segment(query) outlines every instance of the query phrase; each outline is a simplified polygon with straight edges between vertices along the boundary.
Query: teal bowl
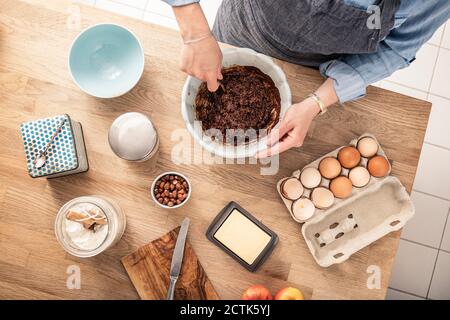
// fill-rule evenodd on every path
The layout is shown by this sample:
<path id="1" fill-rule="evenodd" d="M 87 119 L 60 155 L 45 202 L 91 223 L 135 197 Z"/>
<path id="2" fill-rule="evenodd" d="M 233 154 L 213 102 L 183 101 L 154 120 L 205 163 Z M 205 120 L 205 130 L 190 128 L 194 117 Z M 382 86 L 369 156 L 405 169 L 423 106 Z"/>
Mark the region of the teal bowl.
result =
<path id="1" fill-rule="evenodd" d="M 69 59 L 69 69 L 75 83 L 85 92 L 90 95 L 100 98 L 110 98 L 117 97 L 126 93 L 132 89 L 138 82 L 142 75 L 144 68 L 144 54 L 142 46 L 136 36 L 129 30 L 121 26 L 113 24 L 100 24 L 88 28 L 81 33 L 74 41 L 70 50 Z"/>

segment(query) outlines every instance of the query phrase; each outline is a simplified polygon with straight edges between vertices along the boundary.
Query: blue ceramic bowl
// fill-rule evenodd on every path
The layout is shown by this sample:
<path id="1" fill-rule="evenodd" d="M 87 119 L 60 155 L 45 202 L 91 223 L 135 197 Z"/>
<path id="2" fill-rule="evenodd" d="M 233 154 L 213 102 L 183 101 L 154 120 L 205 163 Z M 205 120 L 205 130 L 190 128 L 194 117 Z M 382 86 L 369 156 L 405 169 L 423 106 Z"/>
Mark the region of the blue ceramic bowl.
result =
<path id="1" fill-rule="evenodd" d="M 137 83 L 142 75 L 144 67 L 144 54 L 143 49 L 139 41 L 133 33 L 127 29 L 118 25 L 112 24 L 100 24 L 91 27 L 82 32 L 74 41 L 69 54 L 69 66 L 70 72 L 76 84 L 85 92 L 93 96 L 101 98 L 113 98 L 124 94 L 131 90 Z"/>

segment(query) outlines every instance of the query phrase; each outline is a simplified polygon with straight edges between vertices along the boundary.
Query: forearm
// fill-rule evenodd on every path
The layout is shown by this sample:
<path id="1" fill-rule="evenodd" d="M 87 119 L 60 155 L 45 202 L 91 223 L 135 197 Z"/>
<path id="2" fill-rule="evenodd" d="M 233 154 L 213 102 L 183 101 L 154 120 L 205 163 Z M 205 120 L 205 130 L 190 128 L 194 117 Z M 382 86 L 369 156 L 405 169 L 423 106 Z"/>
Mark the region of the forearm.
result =
<path id="1" fill-rule="evenodd" d="M 211 32 L 208 23 L 201 7 L 198 3 L 188 4 L 184 6 L 172 7 L 177 21 L 180 28 L 180 33 L 184 41 L 194 40 L 207 35 Z"/>
<path id="2" fill-rule="evenodd" d="M 327 108 L 339 101 L 334 86 L 334 79 L 329 78 L 324 81 L 320 87 L 314 92 L 319 98 L 323 102 Z M 313 98 L 309 97 L 299 103 L 309 112 L 305 113 L 311 118 L 311 120 L 321 112 L 321 110 L 317 102 Z"/>
<path id="3" fill-rule="evenodd" d="M 339 101 L 338 97 L 335 90 L 334 84 L 334 80 L 330 78 L 329 78 L 324 81 L 324 82 L 315 92 L 315 93 L 322 101 L 325 105 L 327 107 L 331 106 L 337 102 Z"/>

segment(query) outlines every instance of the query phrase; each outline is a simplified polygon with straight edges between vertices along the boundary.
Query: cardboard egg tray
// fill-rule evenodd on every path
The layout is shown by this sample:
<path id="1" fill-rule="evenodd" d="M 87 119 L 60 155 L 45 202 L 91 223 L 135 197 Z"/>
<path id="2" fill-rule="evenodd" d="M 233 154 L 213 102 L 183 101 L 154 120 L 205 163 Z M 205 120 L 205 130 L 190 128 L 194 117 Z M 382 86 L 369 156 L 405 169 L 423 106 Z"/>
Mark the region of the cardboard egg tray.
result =
<path id="1" fill-rule="evenodd" d="M 399 230 L 414 214 L 414 208 L 408 194 L 403 186 L 397 178 L 388 175 L 382 178 L 371 177 L 369 183 L 361 188 L 353 187 L 351 196 L 345 199 L 335 198 L 334 204 L 326 209 L 316 209 L 314 214 L 310 219 L 303 221 L 296 219 L 291 209 L 293 201 L 284 198 L 281 193 L 281 184 L 287 177 L 280 180 L 277 184 L 277 189 L 282 199 L 294 220 L 300 223 L 305 223 L 302 227 L 302 233 L 311 252 L 317 263 L 324 267 L 345 261 L 354 253 L 392 231 Z M 318 169 L 320 161 L 327 157 L 336 157 L 341 147 L 308 164 L 303 168 L 314 167 Z M 374 136 L 370 134 L 365 134 L 356 139 L 352 140 L 349 145 L 355 147 L 361 138 L 369 136 L 376 140 L 379 146 L 377 154 L 387 158 L 382 148 Z M 321 186 L 328 188 L 331 181 L 322 177 Z M 359 166 L 366 167 L 369 159 L 362 157 Z M 305 188 L 302 197 L 310 197 L 312 190 Z M 291 176 L 299 178 L 302 170 L 296 170 Z M 343 168 L 340 175 L 347 176 L 350 170 Z M 388 174 L 392 171 L 390 166 Z"/>

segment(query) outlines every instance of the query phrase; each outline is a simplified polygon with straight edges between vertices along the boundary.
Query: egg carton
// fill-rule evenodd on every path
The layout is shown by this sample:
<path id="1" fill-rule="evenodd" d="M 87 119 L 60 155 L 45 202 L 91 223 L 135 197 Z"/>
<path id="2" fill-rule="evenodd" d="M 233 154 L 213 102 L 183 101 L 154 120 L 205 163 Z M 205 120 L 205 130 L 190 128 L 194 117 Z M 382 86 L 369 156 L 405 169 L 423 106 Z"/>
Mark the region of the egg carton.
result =
<path id="1" fill-rule="evenodd" d="M 364 191 L 345 201 L 341 202 L 321 215 L 317 215 L 305 223 L 302 228 L 302 234 L 313 257 L 320 266 L 325 267 L 346 261 L 351 255 L 393 231 L 401 229 L 414 214 L 414 206 L 407 192 L 398 179 L 393 176 L 389 176 L 377 183 L 373 184 Z"/>
<path id="2" fill-rule="evenodd" d="M 334 204 L 326 209 L 316 209 L 312 217 L 304 221 L 296 218 L 291 209 L 293 201 L 284 198 L 281 192 L 281 185 L 284 180 L 291 177 L 282 178 L 277 184 L 277 190 L 293 219 L 299 223 L 304 223 L 302 233 L 311 252 L 317 263 L 324 267 L 345 261 L 354 253 L 390 232 L 401 229 L 414 214 L 414 207 L 406 190 L 397 178 L 390 176 L 391 168 L 389 163 L 388 176 L 380 178 L 371 176 L 368 185 L 358 188 L 353 186 L 351 195 L 344 199 L 335 198 Z M 294 171 L 292 177 L 300 178 L 301 171 L 310 167 L 318 168 L 320 161 L 327 157 L 337 157 L 340 147 L 307 165 L 301 170 Z M 350 146 L 356 146 L 359 140 L 365 137 L 372 137 L 378 144 L 378 155 L 388 158 L 374 135 L 366 133 L 350 142 Z M 330 180 L 323 177 L 319 186 L 329 188 Z M 302 197 L 310 198 L 312 190 L 305 188 Z M 360 166 L 367 167 L 368 158 L 361 157 Z M 340 175 L 347 176 L 350 170 L 343 168 Z"/>
<path id="3" fill-rule="evenodd" d="M 337 158 L 338 153 L 344 146 L 342 146 L 303 167 L 303 169 L 294 171 L 290 177 L 286 177 L 277 182 L 277 190 L 293 219 L 299 223 L 303 223 L 322 213 L 327 211 L 341 202 L 346 201 L 350 198 L 361 192 L 363 192 L 372 185 L 376 184 L 386 178 L 378 178 L 371 175 L 369 183 L 365 186 L 360 188 L 356 187 L 352 187 L 352 193 L 348 198 L 344 199 L 335 198 L 334 204 L 330 208 L 324 209 L 316 208 L 314 215 L 310 218 L 306 220 L 301 220 L 296 218 L 292 211 L 292 204 L 294 201 L 284 198 L 281 192 L 281 185 L 283 181 L 292 177 L 299 179 L 302 171 L 310 167 L 318 169 L 320 163 L 324 158 L 331 157 Z M 365 137 L 371 137 L 378 143 L 378 151 L 376 155 L 384 156 L 387 159 L 386 155 L 378 141 L 374 135 L 367 133 L 353 140 L 347 145 L 356 147 L 359 140 Z M 316 187 L 323 187 L 328 188 L 332 180 L 322 177 L 321 183 Z M 304 191 L 302 197 L 310 198 L 314 188 L 311 189 L 304 187 Z M 366 167 L 369 159 L 361 156 L 361 160 L 358 166 Z M 342 168 L 340 175 L 348 177 L 350 169 Z M 389 162 L 388 176 L 391 172 L 391 166 Z"/>

